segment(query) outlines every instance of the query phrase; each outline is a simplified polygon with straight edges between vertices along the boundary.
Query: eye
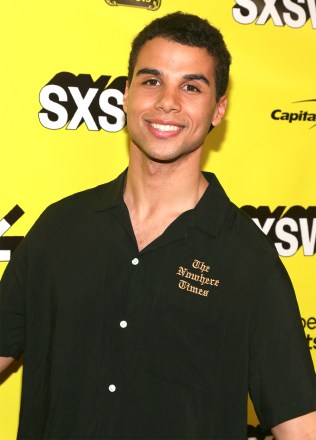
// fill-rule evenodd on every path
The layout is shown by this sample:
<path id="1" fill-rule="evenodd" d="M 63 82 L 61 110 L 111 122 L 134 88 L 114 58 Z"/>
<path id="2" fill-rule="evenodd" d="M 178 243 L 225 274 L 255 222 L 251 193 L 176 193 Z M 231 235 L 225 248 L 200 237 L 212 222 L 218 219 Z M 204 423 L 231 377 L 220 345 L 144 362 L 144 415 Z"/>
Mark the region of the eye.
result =
<path id="1" fill-rule="evenodd" d="M 200 93 L 200 89 L 195 86 L 191 84 L 187 84 L 182 88 L 187 91 L 193 93 Z"/>
<path id="2" fill-rule="evenodd" d="M 156 86 L 160 84 L 160 83 L 158 79 L 150 78 L 152 79 L 148 79 L 143 82 L 143 84 L 150 86 Z"/>

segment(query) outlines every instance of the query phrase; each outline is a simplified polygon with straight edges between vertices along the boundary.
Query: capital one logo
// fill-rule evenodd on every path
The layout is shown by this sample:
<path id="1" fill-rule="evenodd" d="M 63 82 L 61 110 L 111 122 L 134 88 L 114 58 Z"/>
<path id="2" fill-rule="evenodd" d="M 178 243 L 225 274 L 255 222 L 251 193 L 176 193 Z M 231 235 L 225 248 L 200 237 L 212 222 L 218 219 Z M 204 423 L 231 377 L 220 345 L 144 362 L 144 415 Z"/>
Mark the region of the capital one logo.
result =
<path id="1" fill-rule="evenodd" d="M 275 26 L 282 26 L 286 25 L 292 28 L 302 28 L 310 19 L 312 28 L 316 29 L 316 4 L 315 0 L 237 0 L 232 10 L 232 15 L 237 22 L 241 24 L 250 24 L 255 22 L 256 25 L 265 25 L 270 19 Z"/>
<path id="2" fill-rule="evenodd" d="M 123 129 L 126 123 L 126 118 L 123 109 L 123 97 L 126 81 L 126 77 L 122 76 L 115 78 L 111 81 L 111 77 L 106 75 L 101 76 L 94 82 L 90 74 L 81 74 L 77 76 L 68 72 L 62 72 L 57 74 L 41 89 L 39 98 L 42 108 L 38 114 L 41 125 L 47 129 L 56 130 L 65 128 L 68 130 L 77 130 L 83 123 L 89 131 L 97 131 L 102 129 L 108 132 L 117 132 Z"/>
<path id="3" fill-rule="evenodd" d="M 248 205 L 241 207 L 252 219 L 256 224 L 273 242 L 280 256 L 287 257 L 295 255 L 298 250 L 302 247 L 304 256 L 313 256 L 316 252 L 316 206 L 312 206 L 305 209 L 300 206 L 294 206 L 287 209 L 283 206 L 279 206 L 272 211 L 266 206 L 261 206 L 257 208 Z"/>
<path id="4" fill-rule="evenodd" d="M 316 127 L 316 113 L 312 113 L 305 110 L 294 111 L 285 111 L 281 109 L 277 108 L 271 112 L 271 118 L 276 121 L 285 121 L 289 123 L 304 123 L 315 122 L 308 128 L 312 128 Z M 312 103 L 316 102 L 316 99 L 308 99 L 306 100 L 295 101 L 294 104 L 301 103 Z"/>

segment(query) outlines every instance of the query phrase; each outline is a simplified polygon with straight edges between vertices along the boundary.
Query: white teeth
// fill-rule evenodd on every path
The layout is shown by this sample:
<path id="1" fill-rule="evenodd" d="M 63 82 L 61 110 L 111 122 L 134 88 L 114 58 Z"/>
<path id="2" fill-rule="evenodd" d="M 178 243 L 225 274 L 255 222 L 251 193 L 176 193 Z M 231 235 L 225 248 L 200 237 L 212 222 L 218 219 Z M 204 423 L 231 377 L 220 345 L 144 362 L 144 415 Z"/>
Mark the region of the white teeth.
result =
<path id="1" fill-rule="evenodd" d="M 160 131 L 167 132 L 172 131 L 176 131 L 181 129 L 181 127 L 180 126 L 170 125 L 163 125 L 155 123 L 151 123 L 151 126 L 156 129 Z"/>

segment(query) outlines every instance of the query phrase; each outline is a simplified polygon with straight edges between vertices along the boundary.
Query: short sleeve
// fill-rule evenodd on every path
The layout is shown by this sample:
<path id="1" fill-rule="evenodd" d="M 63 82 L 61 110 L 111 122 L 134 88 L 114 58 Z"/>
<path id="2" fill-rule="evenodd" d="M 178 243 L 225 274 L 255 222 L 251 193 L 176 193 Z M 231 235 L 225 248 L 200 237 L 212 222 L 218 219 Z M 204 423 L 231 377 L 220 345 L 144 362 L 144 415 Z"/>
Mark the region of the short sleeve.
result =
<path id="1" fill-rule="evenodd" d="M 24 350 L 25 330 L 25 302 L 24 293 L 25 289 L 26 269 L 25 246 L 24 239 L 14 253 L 12 258 L 7 266 L 0 283 L 0 356 L 5 356 L 19 358 Z"/>
<path id="2" fill-rule="evenodd" d="M 309 413 L 316 409 L 316 385 L 314 368 L 302 324 L 298 306 L 293 288 L 288 275 L 280 260 L 277 260 L 275 267 L 262 288 L 260 296 L 253 306 L 250 330 L 250 391 L 250 396 L 252 400 L 258 417 L 263 428 L 267 429 L 275 426 L 287 420 Z"/>

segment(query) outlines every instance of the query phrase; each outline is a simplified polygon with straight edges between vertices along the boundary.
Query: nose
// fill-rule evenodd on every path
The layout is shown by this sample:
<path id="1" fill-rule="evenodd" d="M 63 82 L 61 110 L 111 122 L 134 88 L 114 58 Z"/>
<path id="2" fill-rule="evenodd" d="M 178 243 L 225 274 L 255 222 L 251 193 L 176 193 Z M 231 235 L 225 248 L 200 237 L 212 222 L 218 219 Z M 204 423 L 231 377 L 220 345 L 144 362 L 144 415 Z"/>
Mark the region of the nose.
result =
<path id="1" fill-rule="evenodd" d="M 158 110 L 166 112 L 164 113 L 174 112 L 178 112 L 181 110 L 180 97 L 178 91 L 171 87 L 164 86 L 160 91 L 159 96 L 158 94 L 157 99 L 155 107 Z"/>

